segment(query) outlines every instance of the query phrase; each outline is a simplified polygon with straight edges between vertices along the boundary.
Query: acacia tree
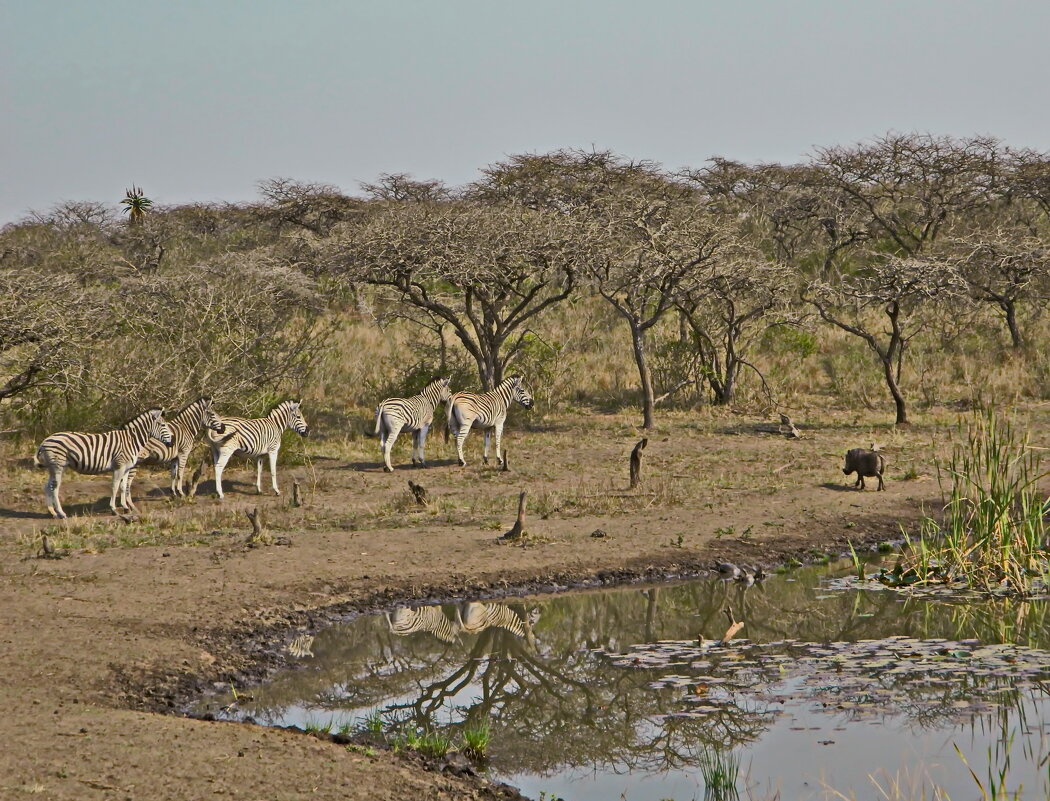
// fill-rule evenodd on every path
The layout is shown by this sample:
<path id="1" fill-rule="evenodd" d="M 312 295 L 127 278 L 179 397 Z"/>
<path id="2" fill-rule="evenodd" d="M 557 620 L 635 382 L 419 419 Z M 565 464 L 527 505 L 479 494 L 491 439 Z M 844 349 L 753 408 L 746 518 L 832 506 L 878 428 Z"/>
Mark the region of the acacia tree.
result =
<path id="1" fill-rule="evenodd" d="M 996 139 L 985 137 L 962 139 L 912 134 L 889 134 L 866 144 L 819 149 L 813 163 L 815 184 L 839 193 L 853 203 L 856 213 L 866 216 L 870 236 L 880 250 L 903 257 L 928 252 L 939 236 L 956 218 L 988 202 L 1004 179 L 1009 155 Z"/>
<path id="2" fill-rule="evenodd" d="M 583 235 L 594 240 L 595 257 L 588 265 L 588 273 L 597 291 L 629 325 L 634 359 L 639 372 L 644 428 L 654 427 L 655 394 L 647 350 L 647 334 L 675 305 L 683 285 L 705 265 L 713 260 L 729 238 L 724 228 L 683 192 L 676 197 L 652 197 L 643 192 L 626 192 L 605 202 L 594 218 L 585 224 L 590 233 Z"/>
<path id="3" fill-rule="evenodd" d="M 955 265 L 969 286 L 975 300 L 992 304 L 1001 312 L 1011 339 L 1012 348 L 1019 350 L 1024 344 L 1019 319 L 1021 305 L 1035 298 L 1045 298 L 1050 288 L 1050 250 L 1045 239 L 1015 228 L 998 227 L 991 230 L 977 231 L 954 242 L 953 253 L 948 257 Z"/>
<path id="4" fill-rule="evenodd" d="M 450 203 L 392 203 L 362 225 L 335 238 L 326 255 L 331 268 L 348 278 L 392 290 L 395 299 L 448 323 L 476 364 L 483 388 L 491 389 L 503 379 L 506 367 L 523 344 L 528 324 L 547 309 L 572 295 L 586 252 L 563 217 L 507 204 L 485 205 L 467 200 Z"/>
<path id="5" fill-rule="evenodd" d="M 687 323 L 702 363 L 704 376 L 711 389 L 715 405 L 725 405 L 733 402 L 740 373 L 746 366 L 758 374 L 765 386 L 765 379 L 746 357 L 758 338 L 772 326 L 794 324 L 800 321 L 803 312 L 789 303 L 798 291 L 794 273 L 782 264 L 768 259 L 751 247 L 737 243 L 724 249 L 720 257 L 709 261 L 688 277 L 676 294 L 676 305 Z"/>
<path id="6" fill-rule="evenodd" d="M 876 261 L 852 274 L 844 275 L 834 282 L 812 281 L 804 292 L 804 298 L 814 305 L 822 319 L 863 340 L 879 359 L 886 384 L 895 404 L 897 424 L 908 424 L 906 401 L 900 385 L 905 352 L 910 341 L 931 323 L 931 303 L 965 298 L 966 283 L 953 266 L 945 262 L 911 258 L 892 257 Z M 888 324 L 889 331 L 882 330 L 882 324 Z"/>
<path id="7" fill-rule="evenodd" d="M 319 237 L 327 236 L 337 224 L 360 216 L 362 201 L 344 195 L 336 186 L 321 183 L 305 182 L 279 177 L 259 182 L 258 187 L 264 201 L 258 212 L 259 218 L 280 230 L 288 226 L 307 231 Z"/>
<path id="8" fill-rule="evenodd" d="M 0 401 L 42 386 L 69 388 L 76 386 L 82 378 L 82 367 L 90 346 L 96 339 L 108 334 L 112 325 L 102 293 L 82 287 L 76 276 L 40 273 L 36 270 L 4 269 L 0 271 Z"/>

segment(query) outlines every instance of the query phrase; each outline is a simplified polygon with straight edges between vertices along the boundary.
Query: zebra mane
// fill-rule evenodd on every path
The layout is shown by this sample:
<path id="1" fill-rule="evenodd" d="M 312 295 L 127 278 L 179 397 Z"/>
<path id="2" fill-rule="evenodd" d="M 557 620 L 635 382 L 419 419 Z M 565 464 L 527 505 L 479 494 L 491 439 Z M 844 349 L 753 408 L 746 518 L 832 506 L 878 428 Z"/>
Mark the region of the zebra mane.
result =
<path id="1" fill-rule="evenodd" d="M 211 402 L 212 398 L 209 396 L 202 396 L 187 404 L 177 412 L 170 416 L 170 420 L 177 420 L 182 415 L 199 404 L 206 404 Z"/>
<path id="2" fill-rule="evenodd" d="M 163 408 L 158 406 L 153 406 L 135 416 L 126 422 L 121 428 L 126 429 L 149 418 L 155 412 L 163 414 Z"/>

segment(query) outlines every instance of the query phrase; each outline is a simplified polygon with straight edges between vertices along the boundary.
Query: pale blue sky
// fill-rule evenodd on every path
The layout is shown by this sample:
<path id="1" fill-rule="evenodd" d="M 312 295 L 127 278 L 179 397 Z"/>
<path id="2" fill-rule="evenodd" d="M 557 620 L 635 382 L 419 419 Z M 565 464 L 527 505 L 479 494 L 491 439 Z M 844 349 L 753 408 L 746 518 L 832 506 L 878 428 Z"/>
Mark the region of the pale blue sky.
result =
<path id="1" fill-rule="evenodd" d="M 118 201 L 133 181 L 158 203 L 256 198 L 256 181 L 276 176 L 333 183 L 350 193 L 382 172 L 407 172 L 456 184 L 475 178 L 477 168 L 515 152 L 596 146 L 678 167 L 699 165 L 714 154 L 745 160 L 798 161 L 816 146 L 858 141 L 893 129 L 959 135 L 994 134 L 1013 144 L 1050 150 L 1050 107 L 1045 86 L 1050 73 L 1050 2 L 721 0 L 573 2 L 569 0 L 485 1 L 186 0 L 0 0 L 0 224 L 66 199 Z"/>

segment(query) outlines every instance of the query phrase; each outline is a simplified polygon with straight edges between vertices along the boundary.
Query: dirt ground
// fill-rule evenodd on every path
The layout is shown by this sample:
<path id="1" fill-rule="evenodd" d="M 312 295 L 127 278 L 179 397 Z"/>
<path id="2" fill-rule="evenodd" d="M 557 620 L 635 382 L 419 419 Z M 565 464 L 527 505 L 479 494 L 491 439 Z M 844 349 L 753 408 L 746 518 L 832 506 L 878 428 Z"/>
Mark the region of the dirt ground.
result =
<path id="1" fill-rule="evenodd" d="M 296 732 L 191 719 L 176 714 L 193 695 L 216 682 L 251 683 L 274 666 L 291 636 L 342 615 L 403 600 L 487 595 L 701 573 L 723 559 L 766 566 L 842 553 L 850 540 L 870 544 L 899 537 L 899 523 L 910 524 L 940 501 L 933 454 L 945 452 L 944 428 L 951 415 L 898 431 L 843 419 L 803 427 L 804 440 L 787 441 L 771 426 L 736 418 L 669 416 L 648 440 L 641 488 L 627 490 L 627 456 L 640 435 L 626 416 L 568 415 L 508 432 L 509 473 L 481 465 L 479 435 L 468 440 L 468 468 L 453 467 L 450 447 L 432 437 L 427 470 L 408 469 L 406 436 L 395 451 L 395 474 L 380 472 L 376 442 L 360 433 L 368 421 L 309 420 L 319 438 L 289 445 L 279 476 L 284 496 L 254 495 L 254 473 L 242 465 L 228 472 L 227 501 L 217 502 L 207 481 L 194 501 L 175 503 L 168 498 L 166 473 L 142 471 L 135 487 L 142 517 L 128 524 L 108 516 L 108 478 L 69 475 L 62 500 L 76 518 L 57 524 L 43 517 L 42 474 L 27 467 L 34 443 L 5 443 L 0 481 L 0 738 L 0 798 L 113 799 L 409 799 L 498 798 L 501 790 L 427 770 L 393 753 L 364 754 Z M 886 492 L 854 490 L 841 473 L 841 453 L 879 439 L 890 461 Z M 521 489 L 529 491 L 525 545 L 498 544 L 497 537 L 510 526 Z M 248 547 L 245 510 L 260 507 L 272 543 Z M 406 489 L 409 478 L 426 486 L 431 504 L 420 508 Z M 37 558 L 42 532 L 64 558 Z M 293 481 L 301 484 L 304 506 L 289 505 Z M 1038 408 L 1028 413 L 1041 422 L 1049 415 Z"/>

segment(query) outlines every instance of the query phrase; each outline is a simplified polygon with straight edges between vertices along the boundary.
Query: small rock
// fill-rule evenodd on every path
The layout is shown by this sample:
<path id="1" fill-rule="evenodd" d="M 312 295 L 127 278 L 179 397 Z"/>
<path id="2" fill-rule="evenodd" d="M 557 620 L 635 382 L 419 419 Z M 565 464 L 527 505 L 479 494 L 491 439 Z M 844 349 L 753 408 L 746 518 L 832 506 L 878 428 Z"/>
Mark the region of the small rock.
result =
<path id="1" fill-rule="evenodd" d="M 595 538 L 605 538 L 608 536 L 606 531 L 600 528 L 598 528 L 590 533 L 590 537 Z"/>

